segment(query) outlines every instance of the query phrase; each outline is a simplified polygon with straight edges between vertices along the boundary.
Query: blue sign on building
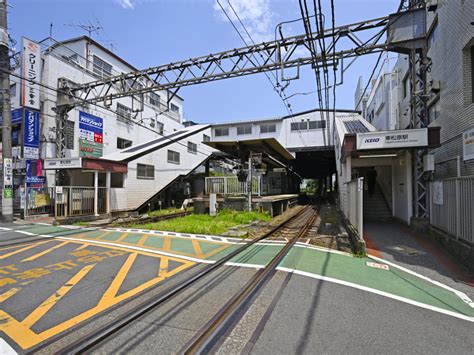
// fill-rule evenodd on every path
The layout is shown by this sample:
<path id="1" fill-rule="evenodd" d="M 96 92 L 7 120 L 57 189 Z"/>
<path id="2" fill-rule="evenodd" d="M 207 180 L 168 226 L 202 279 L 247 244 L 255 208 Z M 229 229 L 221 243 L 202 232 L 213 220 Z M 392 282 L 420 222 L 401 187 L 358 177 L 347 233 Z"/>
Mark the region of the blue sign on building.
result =
<path id="1" fill-rule="evenodd" d="M 23 109 L 24 108 L 18 108 L 16 109 L 11 111 L 11 115 L 12 125 L 19 124 L 21 124 L 23 116 L 22 117 Z M 0 114 L 0 124 L 1 126 L 3 122 L 3 118 L 1 112 Z"/>
<path id="2" fill-rule="evenodd" d="M 23 131 L 24 133 L 23 138 L 24 138 L 23 145 L 23 157 L 26 159 L 39 159 L 39 138 L 40 112 L 24 109 L 24 122 Z"/>

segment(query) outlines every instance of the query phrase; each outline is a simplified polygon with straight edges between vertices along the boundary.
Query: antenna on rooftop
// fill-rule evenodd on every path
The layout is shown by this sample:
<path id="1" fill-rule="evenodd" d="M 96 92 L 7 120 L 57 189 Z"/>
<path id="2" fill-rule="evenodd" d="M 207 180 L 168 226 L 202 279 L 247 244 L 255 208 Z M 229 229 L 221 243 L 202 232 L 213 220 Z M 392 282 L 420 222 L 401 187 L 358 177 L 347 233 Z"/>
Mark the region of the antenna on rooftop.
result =
<path id="1" fill-rule="evenodd" d="M 99 31 L 103 29 L 102 26 L 97 26 L 90 24 L 92 23 L 86 24 L 76 24 L 73 23 L 69 24 L 64 24 L 65 26 L 81 28 L 83 30 L 88 33 L 88 37 L 91 38 L 92 33 L 99 34 Z"/>
<path id="2" fill-rule="evenodd" d="M 118 42 L 110 40 L 106 40 L 107 44 L 110 48 L 110 49 L 113 53 L 117 47 L 118 43 Z"/>

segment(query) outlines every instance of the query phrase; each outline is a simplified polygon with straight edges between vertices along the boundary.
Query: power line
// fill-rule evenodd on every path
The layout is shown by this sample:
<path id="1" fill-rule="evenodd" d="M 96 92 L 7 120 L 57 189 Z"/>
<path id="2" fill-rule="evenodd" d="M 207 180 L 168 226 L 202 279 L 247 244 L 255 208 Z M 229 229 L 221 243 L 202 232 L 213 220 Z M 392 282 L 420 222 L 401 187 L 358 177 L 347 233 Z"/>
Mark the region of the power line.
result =
<path id="1" fill-rule="evenodd" d="M 34 80 L 29 79 L 15 73 L 11 73 L 5 70 L 0 68 L 0 71 L 8 74 L 30 83 L 33 84 L 39 85 L 39 86 L 57 93 L 64 94 L 74 98 L 71 94 L 65 93 L 57 89 L 50 86 Z M 117 112 L 112 110 L 112 109 L 100 106 L 96 102 L 91 104 L 98 110 L 104 110 L 112 113 L 116 116 Z M 132 120 L 130 120 L 131 123 L 148 130 L 152 132 L 157 135 L 161 135 L 159 133 L 152 129 Z M 187 145 L 178 141 L 176 142 L 172 142 L 187 148 Z M 56 119 L 56 116 L 42 112 L 42 114 Z M 208 155 L 213 152 L 207 153 L 197 150 L 200 154 L 208 156 Z M 163 134 L 162 137 L 166 138 L 171 141 L 173 140 Z M 142 118 L 142 120 L 151 119 L 156 117 L 149 117 L 147 118 Z M 39 89 L 44 93 L 46 91 Z M 86 106 L 91 103 L 85 103 Z M 167 132 L 172 133 L 171 130 Z M 30 87 L 32 85 L 27 85 Z"/>

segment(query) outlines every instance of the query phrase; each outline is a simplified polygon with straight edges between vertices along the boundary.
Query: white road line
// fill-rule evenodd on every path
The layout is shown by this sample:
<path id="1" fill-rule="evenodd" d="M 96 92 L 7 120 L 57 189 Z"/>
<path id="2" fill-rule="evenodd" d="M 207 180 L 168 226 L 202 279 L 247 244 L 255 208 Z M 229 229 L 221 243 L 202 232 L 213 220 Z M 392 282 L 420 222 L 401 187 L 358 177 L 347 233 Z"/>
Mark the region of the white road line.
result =
<path id="1" fill-rule="evenodd" d="M 472 308 L 474 308 L 474 302 L 464 293 L 442 283 L 420 274 L 401 266 L 389 261 L 372 255 L 368 255 L 368 257 L 391 266 L 412 275 L 418 277 L 435 285 L 451 292 L 452 292 Z"/>
<path id="2" fill-rule="evenodd" d="M 3 355 L 14 355 L 19 354 L 2 338 L 0 338 L 0 354 Z"/>
<path id="3" fill-rule="evenodd" d="M 376 294 L 406 303 L 423 308 L 447 315 L 451 316 L 471 322 L 474 322 L 474 317 L 467 316 L 459 313 L 454 312 L 426 304 L 382 291 L 364 286 L 341 280 L 336 279 L 307 272 L 283 267 L 277 267 L 276 269 L 284 272 L 293 273 L 304 276 L 350 287 Z"/>

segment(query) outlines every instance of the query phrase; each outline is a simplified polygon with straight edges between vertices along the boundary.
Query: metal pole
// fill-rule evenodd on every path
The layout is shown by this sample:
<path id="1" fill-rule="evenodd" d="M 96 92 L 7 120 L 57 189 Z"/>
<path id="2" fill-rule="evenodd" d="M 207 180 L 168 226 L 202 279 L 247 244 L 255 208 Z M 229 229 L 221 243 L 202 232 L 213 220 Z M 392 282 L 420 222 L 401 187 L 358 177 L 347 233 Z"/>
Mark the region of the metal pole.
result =
<path id="1" fill-rule="evenodd" d="M 248 166 L 249 170 L 248 175 L 248 182 L 249 180 L 248 187 L 248 210 L 251 211 L 252 209 L 252 154 L 250 151 L 249 155 Z"/>
<path id="2" fill-rule="evenodd" d="M 11 120 L 10 93 L 10 85 L 9 74 L 0 71 L 0 93 L 2 101 L 2 114 L 3 118 L 2 129 L 3 167 L 3 187 L 2 210 L 2 218 L 4 222 L 9 222 L 13 221 L 13 188 L 12 165 Z M 6 0 L 0 0 L 0 67 L 10 71 L 9 46 L 9 39 L 7 29 L 7 5 Z"/>

